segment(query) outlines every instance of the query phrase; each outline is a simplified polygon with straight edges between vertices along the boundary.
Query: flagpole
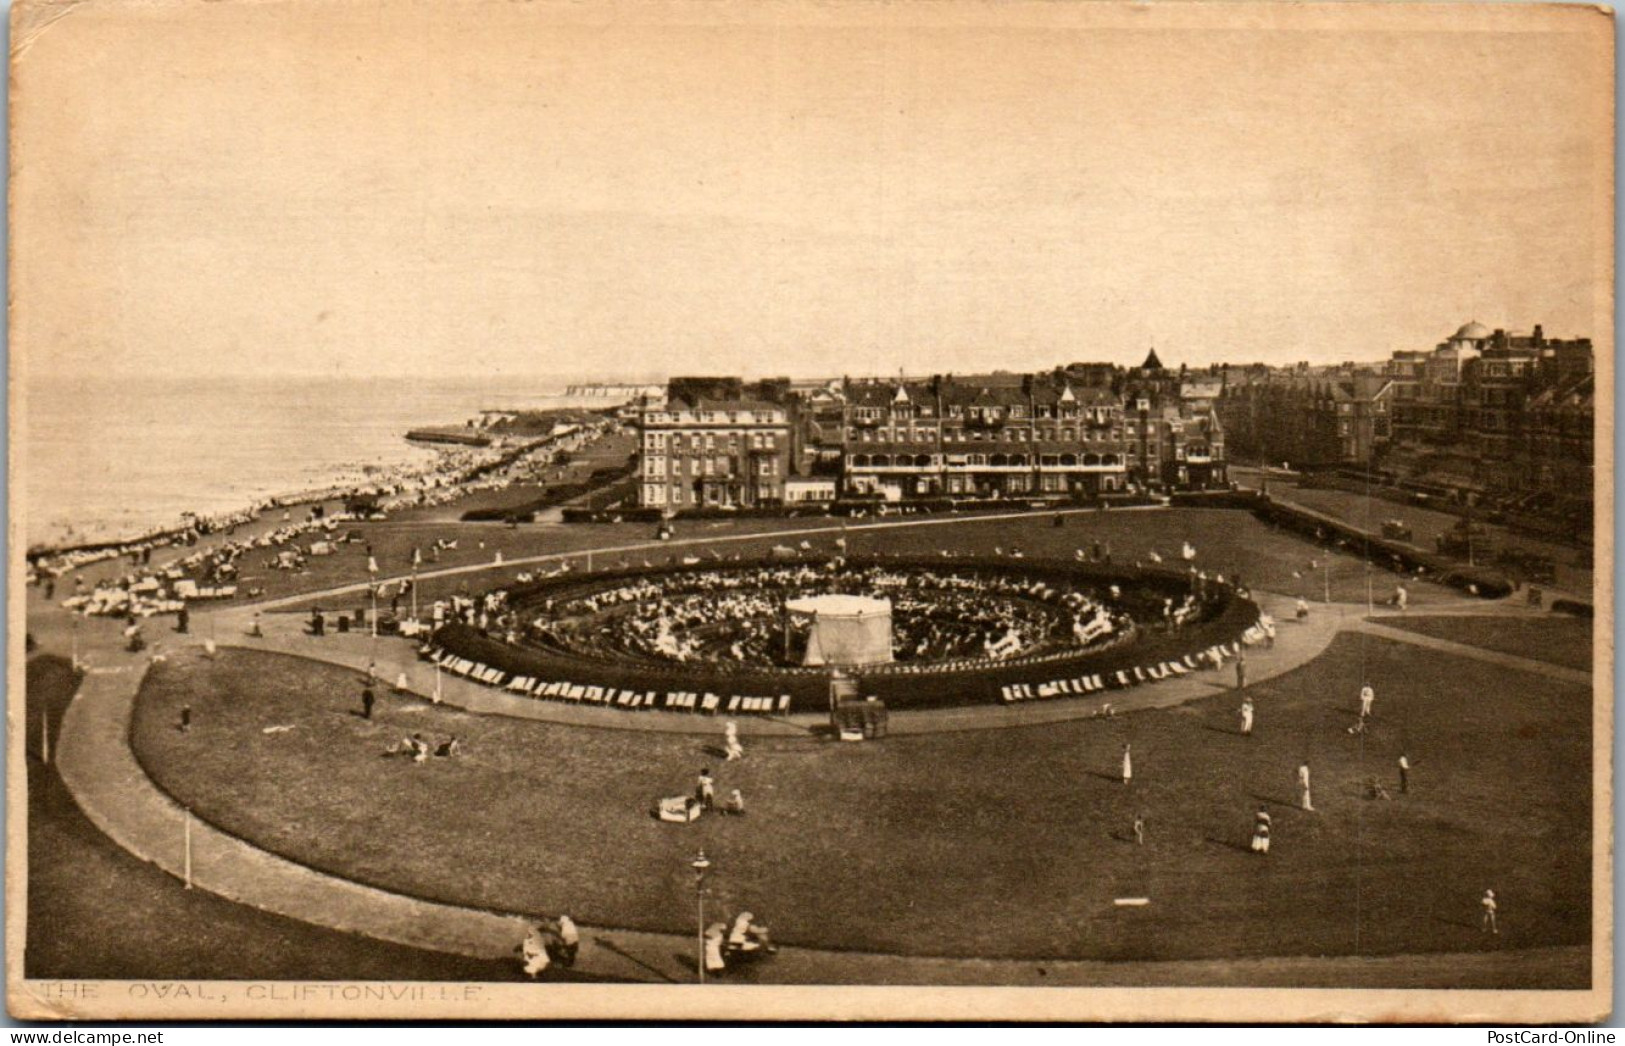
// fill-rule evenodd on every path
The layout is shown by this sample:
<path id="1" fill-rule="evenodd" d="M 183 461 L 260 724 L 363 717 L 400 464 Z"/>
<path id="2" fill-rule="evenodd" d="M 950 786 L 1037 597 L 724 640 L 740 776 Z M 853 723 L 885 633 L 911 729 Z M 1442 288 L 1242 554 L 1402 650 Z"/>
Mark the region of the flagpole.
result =
<path id="1" fill-rule="evenodd" d="M 371 600 L 371 625 L 370 634 L 375 649 L 378 632 L 377 608 L 378 586 L 378 570 L 376 558 L 369 554 L 368 560 L 369 582 L 369 589 Z"/>
<path id="2" fill-rule="evenodd" d="M 192 838 L 191 823 L 192 819 L 190 809 L 183 807 L 184 866 L 184 889 L 189 890 L 193 889 L 192 863 Z"/>

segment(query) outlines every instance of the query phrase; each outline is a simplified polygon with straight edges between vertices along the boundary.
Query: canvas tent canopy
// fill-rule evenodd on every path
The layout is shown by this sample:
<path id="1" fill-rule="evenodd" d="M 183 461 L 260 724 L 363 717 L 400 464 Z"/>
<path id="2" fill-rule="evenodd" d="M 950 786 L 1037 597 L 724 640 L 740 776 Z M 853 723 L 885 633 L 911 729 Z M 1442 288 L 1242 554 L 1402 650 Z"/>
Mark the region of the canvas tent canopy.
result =
<path id="1" fill-rule="evenodd" d="M 803 661 L 803 665 L 864 665 L 888 663 L 893 660 L 891 623 L 892 607 L 889 600 L 842 594 L 826 594 L 790 600 L 785 603 L 786 614 L 811 619 L 811 625 Z"/>

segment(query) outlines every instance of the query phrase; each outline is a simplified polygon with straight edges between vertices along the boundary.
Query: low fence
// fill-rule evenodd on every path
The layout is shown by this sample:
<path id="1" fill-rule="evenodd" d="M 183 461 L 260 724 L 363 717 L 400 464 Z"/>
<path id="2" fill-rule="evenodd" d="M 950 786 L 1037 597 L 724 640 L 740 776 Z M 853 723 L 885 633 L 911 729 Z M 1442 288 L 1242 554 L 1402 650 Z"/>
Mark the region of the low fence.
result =
<path id="1" fill-rule="evenodd" d="M 1440 555 L 1425 552 L 1406 544 L 1382 538 L 1329 516 L 1299 506 L 1262 498 L 1253 508 L 1254 514 L 1265 522 L 1294 532 L 1320 543 L 1334 541 L 1381 567 L 1417 574 L 1436 583 L 1445 584 L 1487 599 L 1502 598 L 1512 593 L 1514 586 L 1505 574 L 1492 568 L 1463 565 Z"/>
<path id="2" fill-rule="evenodd" d="M 673 519 L 698 521 L 733 519 L 791 519 L 835 516 L 849 518 L 867 517 L 884 518 L 961 513 L 981 513 L 1044 512 L 1085 508 L 1106 509 L 1160 504 L 1157 499 L 1142 495 L 1113 495 L 1109 497 L 1083 498 L 1068 496 L 1049 498 L 929 498 L 890 502 L 875 498 L 845 498 L 831 502 L 804 502 L 732 508 L 702 507 L 676 512 Z M 563 511 L 564 522 L 592 524 L 631 522 L 656 522 L 665 517 L 664 509 L 651 507 L 625 507 L 610 509 L 569 508 Z"/>
<path id="3" fill-rule="evenodd" d="M 1062 687 L 1066 682 L 1099 678 L 1107 690 L 1166 678 L 1173 663 L 1217 666 L 1244 642 L 1263 640 L 1258 607 L 1229 588 L 1215 589 L 1202 619 L 1171 632 L 1138 632 L 1133 640 L 1119 646 L 996 663 L 972 662 L 956 665 L 895 663 L 882 669 L 855 670 L 862 695 L 882 697 L 891 708 L 912 709 L 973 705 L 1085 692 Z M 721 669 L 705 666 L 618 661 L 552 648 L 507 644 L 464 624 L 447 624 L 433 634 L 430 648 L 460 658 L 484 673 L 488 684 L 508 688 L 517 680 L 530 680 L 526 694 L 571 700 L 599 700 L 616 707 L 671 709 L 671 695 L 698 695 L 687 710 L 728 713 L 731 698 L 771 699 L 771 712 L 825 710 L 828 700 L 828 675 L 822 670 Z M 1172 572 L 1017 560 L 937 560 L 903 557 L 867 557 L 849 564 L 856 570 L 876 566 L 898 569 L 982 571 L 1100 587 L 1116 584 L 1148 610 L 1166 597 L 1190 593 L 1189 576 Z M 570 596 L 697 569 L 678 567 L 548 579 L 509 590 L 511 601 L 521 606 L 546 598 Z M 729 571 L 786 565 L 784 560 L 728 565 Z M 562 693 L 537 694 L 537 683 L 545 693 L 549 684 Z"/>

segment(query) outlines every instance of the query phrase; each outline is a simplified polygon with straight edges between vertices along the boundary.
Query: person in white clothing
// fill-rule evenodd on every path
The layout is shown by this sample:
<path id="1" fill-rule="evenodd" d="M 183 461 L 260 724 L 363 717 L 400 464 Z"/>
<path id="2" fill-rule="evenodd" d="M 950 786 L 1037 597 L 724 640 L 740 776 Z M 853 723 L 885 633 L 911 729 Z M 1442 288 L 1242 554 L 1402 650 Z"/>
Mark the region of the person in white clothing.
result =
<path id="1" fill-rule="evenodd" d="M 560 960 L 566 967 L 573 966 L 579 949 L 580 938 L 577 926 L 568 914 L 561 914 L 558 918 L 558 935 L 560 946 Z"/>
<path id="2" fill-rule="evenodd" d="M 1493 889 L 1487 889 L 1481 900 L 1482 913 L 1481 932 L 1487 931 L 1498 936 L 1497 911 L 1496 897 Z"/>
<path id="3" fill-rule="evenodd" d="M 744 752 L 738 736 L 738 726 L 730 720 L 725 723 L 724 729 L 725 735 L 725 755 L 726 761 L 734 761 L 742 759 Z"/>
<path id="4" fill-rule="evenodd" d="M 1371 716 L 1375 697 L 1374 688 L 1367 682 L 1360 691 L 1360 715 L 1362 719 Z"/>
<path id="5" fill-rule="evenodd" d="M 546 940 L 541 927 L 531 926 L 519 949 L 523 960 L 523 971 L 534 980 L 549 967 L 551 961 L 546 945 Z"/>
<path id="6" fill-rule="evenodd" d="M 1254 716 L 1254 706 L 1250 698 L 1243 700 L 1240 708 L 1241 722 L 1241 733 L 1245 736 L 1250 736 L 1253 730 Z"/>
<path id="7" fill-rule="evenodd" d="M 726 965 L 723 953 L 724 937 L 726 933 L 726 926 L 722 923 L 712 923 L 706 930 L 704 940 L 704 951 L 706 972 L 713 975 L 720 975 L 724 970 Z"/>
<path id="8" fill-rule="evenodd" d="M 1122 780 L 1125 785 L 1131 784 L 1133 773 L 1131 747 L 1130 743 L 1125 743 L 1123 748 L 1122 759 Z"/>
<path id="9" fill-rule="evenodd" d="M 1300 807 L 1306 811 L 1313 811 L 1311 795 L 1310 772 L 1309 765 L 1305 762 L 1299 765 L 1297 773 L 1301 794 Z"/>
<path id="10" fill-rule="evenodd" d="M 1260 806 L 1255 817 L 1255 823 L 1251 846 L 1252 852 L 1268 855 L 1270 847 L 1270 840 L 1271 818 L 1266 809 Z"/>

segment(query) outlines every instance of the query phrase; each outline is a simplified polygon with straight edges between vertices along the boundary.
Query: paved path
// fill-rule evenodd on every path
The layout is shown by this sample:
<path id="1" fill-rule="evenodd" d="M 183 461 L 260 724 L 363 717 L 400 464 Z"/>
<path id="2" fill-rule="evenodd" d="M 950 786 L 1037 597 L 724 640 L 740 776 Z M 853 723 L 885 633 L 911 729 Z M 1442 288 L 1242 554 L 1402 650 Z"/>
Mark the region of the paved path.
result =
<path id="1" fill-rule="evenodd" d="M 1267 985 L 1420 983 L 1456 987 L 1503 984 L 1533 963 L 1575 977 L 1585 968 L 1589 952 L 1579 947 L 1464 955 L 1324 958 L 1294 957 L 1249 960 L 1153 962 L 1006 960 L 904 956 L 785 947 L 759 974 L 777 984 L 940 984 L 1177 986 L 1199 984 Z M 195 887 L 275 914 L 396 943 L 482 958 L 512 958 L 523 931 L 519 916 L 435 903 L 368 887 L 285 860 L 193 818 L 190 831 L 190 874 Z M 146 776 L 127 744 L 134 697 L 147 661 L 99 644 L 86 655 L 92 666 L 64 718 L 56 754 L 58 770 L 91 822 L 129 852 L 182 879 L 187 874 L 187 814 Z M 658 983 L 685 983 L 694 979 L 696 940 L 686 936 L 584 927 L 576 971 L 590 976 Z"/>
<path id="2" fill-rule="evenodd" d="M 921 518 L 917 517 L 859 523 L 827 522 L 791 529 L 775 529 L 733 534 L 713 534 L 662 541 L 645 541 L 592 549 L 551 553 L 507 559 L 500 563 L 484 562 L 416 572 L 419 581 L 536 565 L 591 564 L 595 558 L 603 564 L 611 557 L 686 548 L 708 551 L 721 544 L 788 540 L 839 533 L 852 537 L 866 531 L 1031 519 L 1040 514 L 1030 510 L 997 513 L 981 513 Z M 273 611 L 370 591 L 372 580 L 341 585 L 258 602 L 252 605 L 264 611 Z M 1167 506 L 1147 505 L 1108 510 L 1112 513 L 1166 511 Z M 1099 509 L 1062 509 L 1049 515 L 1099 515 Z M 377 577 L 377 584 L 391 585 L 410 578 L 410 574 Z"/>
<path id="3" fill-rule="evenodd" d="M 664 711 L 637 712 L 548 701 L 516 695 L 442 672 L 417 658 L 415 642 L 395 637 L 373 638 L 367 633 L 334 633 L 318 638 L 306 634 L 303 616 L 275 615 L 261 618 L 262 638 L 247 635 L 253 608 L 233 608 L 193 617 L 194 630 L 201 636 L 213 635 L 218 645 L 267 650 L 350 667 L 361 673 L 374 661 L 380 681 L 391 686 L 404 674 L 407 692 L 427 700 L 439 689 L 444 704 L 474 712 L 594 727 L 705 735 L 721 732 L 715 717 Z M 1035 700 L 1009 706 L 982 704 L 953 708 L 895 712 L 889 719 L 889 732 L 895 736 L 1003 728 L 1068 721 L 1096 716 L 1109 703 L 1116 713 L 1169 707 L 1233 688 L 1234 668 L 1226 667 L 1097 696 Z M 1317 605 L 1305 622 L 1292 619 L 1294 599 L 1267 593 L 1260 595 L 1264 608 L 1279 620 L 1275 646 L 1249 648 L 1247 659 L 1249 684 L 1261 682 L 1296 668 L 1322 654 L 1340 630 L 1364 611 L 1355 605 Z M 776 717 L 741 716 L 735 720 L 742 734 L 758 736 L 804 734 L 828 724 L 828 716 L 822 712 Z"/>
<path id="4" fill-rule="evenodd" d="M 522 932 L 519 916 L 434 903 L 361 885 L 293 863 L 191 818 L 147 777 L 128 746 L 131 717 L 147 659 L 120 651 L 118 630 L 112 627 L 80 628 L 80 654 L 91 669 L 63 719 L 55 755 L 62 778 L 90 821 L 125 849 L 181 878 L 189 872 L 196 887 L 273 913 L 401 944 L 484 958 L 512 957 Z M 1322 983 L 1345 984 L 1421 968 L 1437 957 L 1255 960 L 1250 962 L 1105 963 L 916 957 L 784 948 L 767 970 L 775 983 L 947 984 L 1067 984 Z M 683 983 L 694 976 L 692 937 L 585 927 L 578 971 L 599 977 Z M 1363 606 L 1316 606 L 1307 625 L 1283 619 L 1276 648 L 1249 653 L 1252 678 L 1267 678 L 1317 656 L 1343 627 L 1355 626 L 1401 641 L 1537 666 L 1548 674 L 1572 671 L 1361 622 Z M 1060 701 L 893 716 L 893 732 L 965 729 L 1087 715 L 1087 703 Z M 249 640 L 242 634 L 250 609 L 241 608 L 194 616 L 195 630 L 186 643 L 201 643 L 212 627 L 219 643 L 263 643 L 270 648 L 312 657 L 292 618 L 293 635 L 269 624 L 266 640 Z M 447 696 L 475 710 L 512 712 L 505 702 L 522 702 L 527 712 L 593 714 L 592 726 L 609 726 L 629 715 L 600 709 L 573 709 L 506 695 L 459 679 L 447 679 Z M 1171 705 L 1228 687 L 1227 675 L 1174 680 L 1112 695 L 1119 708 Z M 1527 960 L 1515 952 L 1483 956 L 1452 956 L 1439 968 L 1434 983 L 1452 984 L 1477 977 L 1489 984 Z M 380 640 L 378 663 L 391 679 L 398 663 L 415 689 L 433 687 L 405 642 Z M 353 635 L 320 640 L 323 658 L 364 668 L 373 644 L 367 636 Z M 661 713 L 635 716 L 638 729 L 715 730 L 714 722 Z M 1584 950 L 1550 949 L 1539 960 L 1561 966 L 1584 962 Z M 960 519 L 908 520 L 871 526 L 917 526 L 967 521 Z M 785 723 L 761 723 L 760 728 L 805 730 L 800 716 Z M 761 534 L 698 539 L 694 543 L 760 539 Z M 491 569 L 482 564 L 437 572 L 449 574 Z M 291 603 L 325 595 L 314 592 L 278 602 Z M 553 554 L 524 562 L 542 562 L 572 557 Z M 837 528 L 822 527 L 792 533 L 820 533 Z"/>
<path id="5" fill-rule="evenodd" d="M 1445 653 L 1532 673 L 1567 682 L 1590 686 L 1593 680 L 1593 673 L 1534 659 L 1526 658 L 1433 637 L 1408 630 L 1390 627 L 1371 621 L 1362 621 L 1355 626 L 1357 630 L 1386 640 L 1410 644 Z"/>

